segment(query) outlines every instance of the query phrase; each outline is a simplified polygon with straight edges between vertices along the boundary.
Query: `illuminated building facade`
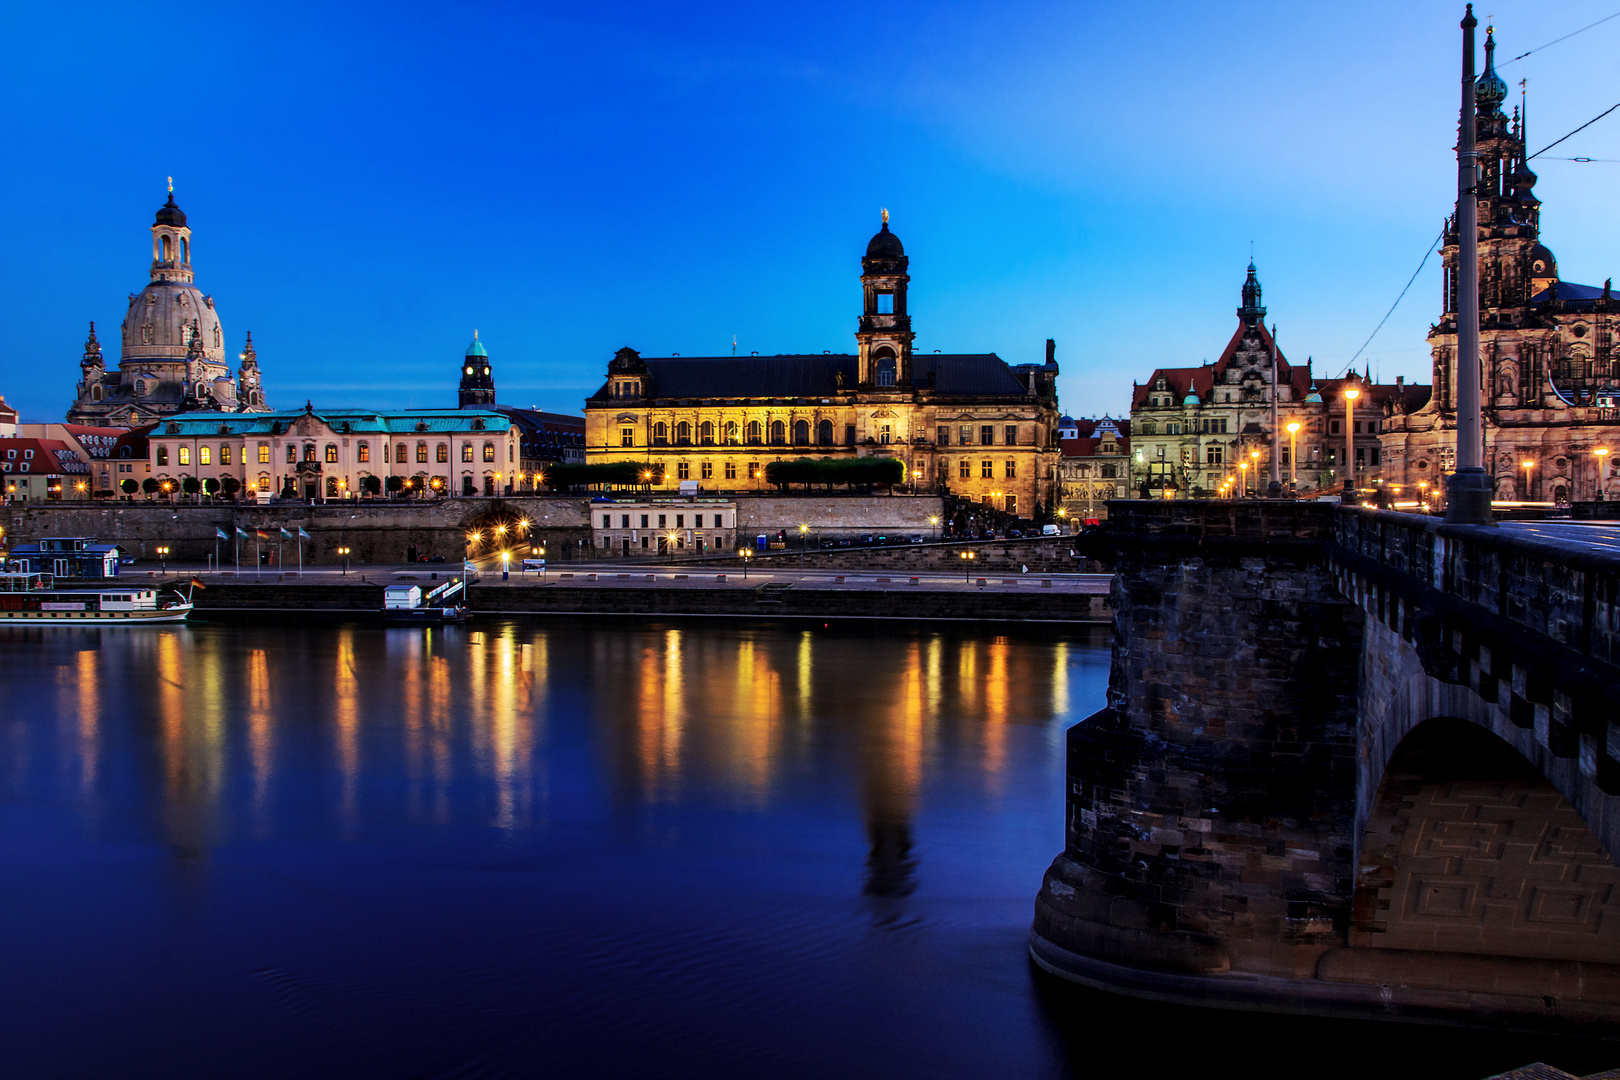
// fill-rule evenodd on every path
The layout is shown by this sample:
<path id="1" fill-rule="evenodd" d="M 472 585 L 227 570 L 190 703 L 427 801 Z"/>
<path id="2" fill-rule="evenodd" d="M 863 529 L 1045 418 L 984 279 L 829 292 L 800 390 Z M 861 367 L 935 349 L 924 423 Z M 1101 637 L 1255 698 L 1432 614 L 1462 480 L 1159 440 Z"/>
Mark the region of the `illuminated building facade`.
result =
<path id="1" fill-rule="evenodd" d="M 995 354 L 918 353 L 908 305 L 909 260 L 885 216 L 881 230 L 870 240 L 862 265 L 863 308 L 857 324 L 855 354 L 651 358 L 625 347 L 609 362 L 606 383 L 586 402 L 586 453 L 588 462 L 648 462 L 664 466 L 666 483 L 697 482 L 706 492 L 766 491 L 765 464 L 778 460 L 889 457 L 904 463 L 906 484 L 918 492 L 946 490 L 1024 517 L 1052 504 L 1057 488 L 1057 366 L 1050 340 L 1044 365 L 1010 365 Z"/>

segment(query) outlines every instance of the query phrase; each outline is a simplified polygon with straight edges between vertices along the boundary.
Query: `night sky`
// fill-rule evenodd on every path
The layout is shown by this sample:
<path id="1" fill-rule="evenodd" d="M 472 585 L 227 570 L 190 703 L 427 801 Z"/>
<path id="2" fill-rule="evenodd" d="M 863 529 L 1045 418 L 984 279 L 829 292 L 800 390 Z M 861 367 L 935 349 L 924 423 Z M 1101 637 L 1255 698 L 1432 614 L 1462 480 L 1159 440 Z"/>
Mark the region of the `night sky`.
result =
<path id="1" fill-rule="evenodd" d="M 1230 335 L 1251 241 L 1284 352 L 1336 375 L 1383 315 L 1437 233 L 1453 199 L 1460 4 L 991 4 L 8 5 L 0 16 L 5 157 L 0 190 L 11 217 L 0 267 L 0 392 L 30 420 L 59 419 L 70 404 L 88 319 L 114 359 L 127 295 L 146 284 L 151 222 L 170 174 L 193 229 L 198 286 L 215 297 L 233 354 L 251 329 L 272 406 L 453 406 L 458 359 L 477 328 L 489 349 L 502 402 L 577 412 L 620 345 L 655 354 L 771 353 L 853 350 L 860 254 L 886 206 L 912 260 L 910 304 L 919 350 L 995 351 L 1012 363 L 1039 361 L 1046 337 L 1057 339 L 1062 407 L 1076 416 L 1126 410 L 1130 384 L 1156 367 L 1214 360 Z M 1620 101 L 1620 18 L 1503 68 L 1514 94 L 1527 77 L 1533 150 Z M 1599 285 L 1620 267 L 1615 163 L 1537 160 L 1544 235 L 1566 280 Z M 1378 377 L 1428 378 L 1427 327 L 1439 314 L 1436 256 L 1366 355 Z M 1614 3 L 1492 3 L 1504 60 L 1612 13 Z M 1620 111 L 1550 153 L 1620 159 Z"/>

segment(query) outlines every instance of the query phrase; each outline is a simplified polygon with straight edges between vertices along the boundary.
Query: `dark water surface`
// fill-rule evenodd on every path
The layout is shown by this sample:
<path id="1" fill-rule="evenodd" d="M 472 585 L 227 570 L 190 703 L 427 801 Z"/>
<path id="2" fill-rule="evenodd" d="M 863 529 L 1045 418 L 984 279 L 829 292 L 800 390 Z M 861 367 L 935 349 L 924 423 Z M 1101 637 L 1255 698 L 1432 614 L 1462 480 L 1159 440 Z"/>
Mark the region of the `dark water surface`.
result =
<path id="1" fill-rule="evenodd" d="M 1620 1052 L 1588 1044 L 1177 1009 L 1077 990 L 1034 975 L 1023 954 L 1035 889 L 1062 840 L 1064 729 L 1101 705 L 1109 660 L 1104 636 L 996 631 L 551 619 L 425 631 L 352 624 L 0 631 L 0 1074 L 8 1076 L 1039 1076 L 1188 1069 L 1300 1076 L 1297 1046 L 1314 1058 L 1309 1076 L 1390 1074 L 1391 1054 L 1438 1076 L 1480 1076 L 1539 1058 L 1582 1070 L 1620 1062 Z"/>

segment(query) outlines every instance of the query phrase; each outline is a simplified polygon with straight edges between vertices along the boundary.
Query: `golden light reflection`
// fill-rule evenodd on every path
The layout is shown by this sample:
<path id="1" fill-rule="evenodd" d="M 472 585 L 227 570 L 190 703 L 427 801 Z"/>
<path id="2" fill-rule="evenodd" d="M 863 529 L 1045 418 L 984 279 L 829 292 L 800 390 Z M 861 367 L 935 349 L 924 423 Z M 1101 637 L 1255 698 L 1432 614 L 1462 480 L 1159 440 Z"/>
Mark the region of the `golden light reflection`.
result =
<path id="1" fill-rule="evenodd" d="M 358 774 L 360 765 L 358 693 L 359 685 L 355 670 L 354 631 L 352 625 L 340 629 L 334 675 L 334 710 L 338 763 L 342 779 L 342 806 L 344 817 L 352 819 L 356 810 Z"/>
<path id="2" fill-rule="evenodd" d="M 1008 639 L 998 635 L 988 645 L 988 669 L 984 684 L 985 766 L 991 789 L 996 790 L 1005 761 L 1007 734 L 1009 688 L 1008 673 Z"/>
<path id="3" fill-rule="evenodd" d="M 1053 658 L 1051 678 L 1051 710 L 1055 716 L 1067 716 L 1070 707 L 1068 674 L 1069 658 L 1069 648 L 1067 642 L 1060 640 L 1053 643 Z"/>
<path id="4" fill-rule="evenodd" d="M 99 724 L 100 702 L 98 675 L 97 654 L 90 650 L 82 650 L 76 656 L 76 685 L 78 701 L 77 718 L 77 735 L 81 790 L 88 792 L 94 788 L 99 760 Z"/>
<path id="5" fill-rule="evenodd" d="M 254 648 L 249 655 L 247 669 L 249 754 L 254 775 L 254 800 L 256 805 L 263 806 L 267 796 L 270 778 L 273 717 L 271 711 L 270 680 L 266 650 Z"/>

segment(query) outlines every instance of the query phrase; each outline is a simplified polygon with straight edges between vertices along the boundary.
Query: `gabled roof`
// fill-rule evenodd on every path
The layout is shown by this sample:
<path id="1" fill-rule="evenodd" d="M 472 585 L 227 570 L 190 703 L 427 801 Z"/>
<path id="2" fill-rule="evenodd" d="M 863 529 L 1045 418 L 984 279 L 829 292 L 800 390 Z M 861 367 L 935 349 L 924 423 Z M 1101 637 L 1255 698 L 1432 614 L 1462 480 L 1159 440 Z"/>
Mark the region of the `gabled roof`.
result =
<path id="1" fill-rule="evenodd" d="M 63 441 L 32 438 L 0 438 L 0 461 L 11 467 L 7 470 L 10 474 L 47 475 L 80 474 L 89 472 L 89 464 L 78 459 L 76 452 Z M 9 457 L 7 451 L 16 451 L 15 457 Z M 26 451 L 33 451 L 32 456 L 27 456 Z"/>
<path id="2" fill-rule="evenodd" d="M 1134 389 L 1131 406 L 1133 411 L 1144 406 L 1149 393 L 1174 393 L 1178 406 L 1189 393 L 1195 394 L 1201 402 L 1207 403 L 1215 385 L 1224 381 L 1225 374 L 1232 364 L 1248 328 L 1241 321 L 1215 363 L 1193 367 L 1156 369 L 1147 381 Z M 1301 400 L 1308 393 L 1311 382 L 1310 364 L 1299 366 L 1291 364 L 1279 347 L 1277 357 L 1279 385 L 1292 387 L 1294 400 Z M 1263 348 L 1270 349 L 1273 344 L 1272 334 L 1261 322 L 1256 328 Z M 1160 377 L 1166 380 L 1167 387 L 1164 392 L 1154 389 Z"/>

